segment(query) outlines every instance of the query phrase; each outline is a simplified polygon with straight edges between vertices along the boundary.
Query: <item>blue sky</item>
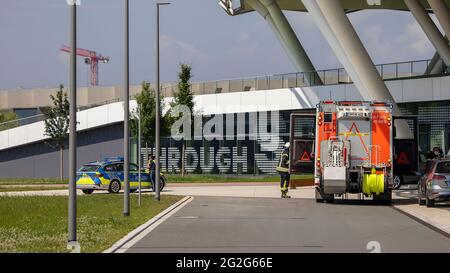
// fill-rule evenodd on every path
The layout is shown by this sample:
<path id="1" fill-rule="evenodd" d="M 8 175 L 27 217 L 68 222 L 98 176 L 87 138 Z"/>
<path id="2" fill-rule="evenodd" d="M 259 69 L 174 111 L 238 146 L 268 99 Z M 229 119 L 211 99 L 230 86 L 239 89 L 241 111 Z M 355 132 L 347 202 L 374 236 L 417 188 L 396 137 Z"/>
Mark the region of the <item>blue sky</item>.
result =
<path id="1" fill-rule="evenodd" d="M 232 17 L 225 14 L 215 0 L 172 0 L 172 5 L 161 7 L 161 77 L 163 82 L 175 82 L 180 61 L 193 65 L 194 81 L 213 80 L 291 72 L 295 71 L 288 58 L 263 19 L 255 13 Z M 58 51 L 60 46 L 69 42 L 69 10 L 65 0 L 1 0 L 0 5 L 0 89 L 54 86 L 68 83 L 68 56 Z M 381 63 L 425 59 L 431 58 L 434 53 L 434 49 L 410 14 L 405 12 L 383 11 L 364 11 L 348 15 L 376 64 Z M 100 85 L 121 85 L 123 81 L 123 51 L 124 45 L 123 12 L 124 0 L 82 0 L 78 12 L 78 47 L 91 49 L 111 57 L 111 63 L 100 66 Z M 155 46 L 155 19 L 154 0 L 130 0 L 131 84 L 138 84 L 143 80 L 155 81 Z M 330 48 L 307 13 L 285 12 L 317 69 L 324 69 L 341 67 Z M 79 57 L 78 80 L 79 86 L 86 86 L 88 81 L 88 68 Z"/>

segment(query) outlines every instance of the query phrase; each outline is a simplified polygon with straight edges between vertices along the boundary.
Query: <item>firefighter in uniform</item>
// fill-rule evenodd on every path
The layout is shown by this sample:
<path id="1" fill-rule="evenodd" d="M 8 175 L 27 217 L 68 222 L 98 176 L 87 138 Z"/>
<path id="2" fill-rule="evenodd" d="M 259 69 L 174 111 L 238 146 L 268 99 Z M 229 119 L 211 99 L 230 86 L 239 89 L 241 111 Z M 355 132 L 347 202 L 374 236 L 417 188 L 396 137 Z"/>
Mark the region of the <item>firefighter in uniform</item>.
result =
<path id="1" fill-rule="evenodd" d="M 290 143 L 286 143 L 284 146 L 284 149 L 280 156 L 280 157 L 276 170 L 279 172 L 281 180 L 280 184 L 281 194 L 281 198 L 291 198 L 288 194 L 288 189 L 290 180 L 289 165 L 289 153 Z"/>

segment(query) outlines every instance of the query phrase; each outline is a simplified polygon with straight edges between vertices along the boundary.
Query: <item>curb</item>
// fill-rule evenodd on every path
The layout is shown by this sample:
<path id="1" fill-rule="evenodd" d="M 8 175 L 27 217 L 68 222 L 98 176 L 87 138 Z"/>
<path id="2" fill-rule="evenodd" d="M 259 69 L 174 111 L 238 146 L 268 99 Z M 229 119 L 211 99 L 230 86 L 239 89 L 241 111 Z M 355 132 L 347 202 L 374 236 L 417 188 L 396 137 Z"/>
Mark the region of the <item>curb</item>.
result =
<path id="1" fill-rule="evenodd" d="M 123 253 L 148 234 L 154 229 L 175 213 L 193 200 L 194 198 L 190 196 L 186 196 L 181 200 L 174 204 L 157 215 L 145 223 L 135 229 L 129 233 L 124 237 L 118 241 L 109 248 L 101 253 Z"/>
<path id="2" fill-rule="evenodd" d="M 393 205 L 392 208 L 397 211 L 429 228 L 447 237 L 448 238 L 450 238 L 449 228 L 445 226 L 436 221 L 428 219 L 428 218 L 410 209 L 406 208 L 402 208 L 399 206 Z"/>

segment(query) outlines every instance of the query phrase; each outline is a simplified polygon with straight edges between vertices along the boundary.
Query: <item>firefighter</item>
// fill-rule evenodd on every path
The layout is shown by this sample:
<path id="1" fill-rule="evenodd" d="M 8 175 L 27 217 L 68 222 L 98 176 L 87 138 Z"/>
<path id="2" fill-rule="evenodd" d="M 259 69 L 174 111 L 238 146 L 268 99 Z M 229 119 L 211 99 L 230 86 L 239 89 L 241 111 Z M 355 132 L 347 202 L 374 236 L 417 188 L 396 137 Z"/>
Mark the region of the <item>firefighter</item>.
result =
<path id="1" fill-rule="evenodd" d="M 281 194 L 281 198 L 291 198 L 288 194 L 288 189 L 290 180 L 289 167 L 289 152 L 290 144 L 289 142 L 284 145 L 284 149 L 280 156 L 279 162 L 276 169 L 279 172 L 281 180 L 280 184 Z"/>

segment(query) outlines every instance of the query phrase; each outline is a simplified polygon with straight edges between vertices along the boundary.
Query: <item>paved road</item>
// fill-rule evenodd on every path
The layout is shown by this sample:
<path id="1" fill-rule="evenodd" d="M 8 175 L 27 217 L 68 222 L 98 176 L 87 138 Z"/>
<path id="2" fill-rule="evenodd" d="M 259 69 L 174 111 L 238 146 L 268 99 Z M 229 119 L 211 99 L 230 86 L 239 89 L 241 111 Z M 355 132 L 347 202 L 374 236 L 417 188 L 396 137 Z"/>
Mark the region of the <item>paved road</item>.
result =
<path id="1" fill-rule="evenodd" d="M 285 200 L 268 198 L 199 197 L 195 197 L 193 201 L 159 226 L 131 248 L 127 252 L 270 252 L 369 252 L 366 248 L 369 241 L 379 241 L 382 252 L 450 252 L 450 238 L 427 227 L 392 208 L 359 203 L 317 204 L 314 200 L 302 199 Z"/>

